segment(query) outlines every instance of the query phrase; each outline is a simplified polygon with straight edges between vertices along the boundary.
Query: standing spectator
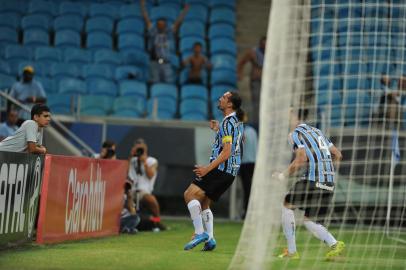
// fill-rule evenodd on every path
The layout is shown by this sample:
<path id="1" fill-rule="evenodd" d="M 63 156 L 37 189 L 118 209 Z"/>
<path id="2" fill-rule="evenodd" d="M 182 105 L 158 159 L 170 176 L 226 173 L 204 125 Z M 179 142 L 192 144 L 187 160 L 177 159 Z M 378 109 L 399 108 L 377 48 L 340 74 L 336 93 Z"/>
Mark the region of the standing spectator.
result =
<path id="1" fill-rule="evenodd" d="M 143 205 L 152 212 L 152 216 L 151 221 L 153 221 L 158 229 L 165 230 L 165 226 L 161 223 L 160 214 L 160 207 L 156 197 L 152 193 L 157 175 L 158 163 L 157 159 L 148 155 L 148 146 L 142 138 L 136 140 L 135 144 L 131 151 L 132 158 L 130 159 L 128 179 L 133 183 L 133 196 L 139 203 Z"/>
<path id="2" fill-rule="evenodd" d="M 262 37 L 259 42 L 259 45 L 247 51 L 239 62 L 237 67 L 238 79 L 241 80 L 242 78 L 243 69 L 246 63 L 250 61 L 252 68 L 251 67 L 250 77 L 251 98 L 252 102 L 252 122 L 256 127 L 259 122 L 259 102 L 261 86 L 263 64 L 266 45 L 266 37 Z"/>
<path id="3" fill-rule="evenodd" d="M 183 20 L 185 15 L 189 8 L 187 4 L 177 19 L 172 26 L 168 26 L 166 20 L 162 18 L 158 19 L 155 25 L 152 22 L 149 17 L 145 7 L 145 0 L 141 0 L 141 6 L 142 12 L 148 31 L 148 49 L 151 58 L 150 67 L 150 78 L 152 83 L 162 82 L 169 83 L 173 83 L 175 79 L 172 68 L 170 58 L 175 51 L 174 45 L 175 43 L 175 36 Z"/>
<path id="4" fill-rule="evenodd" d="M 196 42 L 193 46 L 193 55 L 192 55 L 182 62 L 184 66 L 190 66 L 189 70 L 187 84 L 203 84 L 202 73 L 203 68 L 207 68 L 210 69 L 211 65 L 207 58 L 201 53 L 202 49 L 202 45 L 200 42 Z"/>
<path id="5" fill-rule="evenodd" d="M 17 124 L 16 126 L 18 119 L 18 112 L 15 110 L 10 110 L 7 115 L 7 118 L 5 122 L 0 125 L 0 141 L 1 141 L 7 137 L 14 135 L 16 131 L 18 128 Z"/>
<path id="6" fill-rule="evenodd" d="M 42 144 L 43 134 L 43 128 L 49 125 L 51 120 L 51 116 L 50 111 L 48 107 L 42 104 L 35 104 L 31 110 L 31 120 L 26 120 L 16 132 L 13 136 L 9 136 L 0 143 L 0 151 L 19 152 L 25 152 L 39 154 L 44 154 L 48 151 L 46 149 Z"/>
<path id="7" fill-rule="evenodd" d="M 250 195 L 252 181 L 256 160 L 258 142 L 258 138 L 256 130 L 251 126 L 247 124 L 248 120 L 248 116 L 245 116 L 244 119 L 243 148 L 243 152 L 240 169 L 239 173 L 241 177 L 244 193 L 244 207 L 243 218 L 245 218 L 246 213 Z"/>
<path id="8" fill-rule="evenodd" d="M 383 87 L 383 93 L 381 97 L 379 102 L 379 106 L 377 110 L 377 117 L 378 123 L 382 123 L 383 127 L 390 129 L 398 126 L 402 121 L 401 95 L 400 90 L 391 88 L 391 78 L 387 75 L 383 74 L 381 78 L 381 84 Z M 402 88 L 402 77 L 397 86 Z"/>
<path id="9" fill-rule="evenodd" d="M 10 94 L 11 96 L 27 106 L 31 108 L 34 104 L 41 103 L 46 103 L 46 95 L 41 83 L 37 82 L 34 78 L 34 68 L 31 66 L 24 67 L 21 81 L 17 82 L 12 86 Z M 29 113 L 23 110 L 19 110 L 19 115 L 20 119 L 25 120 L 29 119 Z"/>

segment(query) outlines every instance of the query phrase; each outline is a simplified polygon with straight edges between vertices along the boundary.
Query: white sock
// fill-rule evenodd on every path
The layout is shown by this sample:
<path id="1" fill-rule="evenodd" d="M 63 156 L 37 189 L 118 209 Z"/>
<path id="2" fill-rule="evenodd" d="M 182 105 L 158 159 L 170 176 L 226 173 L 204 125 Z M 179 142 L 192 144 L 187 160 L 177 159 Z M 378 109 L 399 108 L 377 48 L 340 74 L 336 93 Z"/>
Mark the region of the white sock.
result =
<path id="1" fill-rule="evenodd" d="M 287 208 L 283 206 L 282 209 L 282 221 L 283 231 L 285 236 L 287 240 L 288 248 L 288 252 L 291 254 L 295 253 L 297 250 L 296 251 L 295 232 L 295 221 L 294 214 L 293 210 Z"/>
<path id="2" fill-rule="evenodd" d="M 202 216 L 206 230 L 209 236 L 209 239 L 211 239 L 214 237 L 213 224 L 213 218 L 214 220 L 213 214 L 210 208 L 207 209 L 203 211 L 202 212 Z"/>
<path id="3" fill-rule="evenodd" d="M 305 227 L 317 238 L 324 242 L 330 247 L 337 243 L 337 241 L 328 231 L 323 225 L 319 224 L 309 220 L 305 220 L 304 223 Z"/>
<path id="4" fill-rule="evenodd" d="M 190 214 L 195 230 L 195 234 L 200 234 L 204 232 L 202 219 L 201 212 L 201 205 L 199 201 L 197 200 L 191 200 L 187 205 L 187 206 L 189 210 Z"/>

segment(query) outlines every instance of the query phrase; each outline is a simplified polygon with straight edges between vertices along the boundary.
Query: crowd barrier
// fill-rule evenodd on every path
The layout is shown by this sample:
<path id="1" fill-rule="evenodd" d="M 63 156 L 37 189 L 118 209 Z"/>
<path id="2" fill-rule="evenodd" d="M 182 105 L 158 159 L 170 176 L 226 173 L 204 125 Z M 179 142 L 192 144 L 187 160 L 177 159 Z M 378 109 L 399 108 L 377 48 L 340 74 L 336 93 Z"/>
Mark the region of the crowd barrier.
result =
<path id="1" fill-rule="evenodd" d="M 108 160 L 50 155 L 43 156 L 18 153 L 0 152 L 0 160 L 2 164 L 0 174 L 0 242 L 1 246 L 33 240 L 34 223 L 37 219 L 36 241 L 40 244 L 112 235 L 118 234 L 120 213 L 123 205 L 123 187 L 127 172 L 127 161 L 115 160 Z"/>

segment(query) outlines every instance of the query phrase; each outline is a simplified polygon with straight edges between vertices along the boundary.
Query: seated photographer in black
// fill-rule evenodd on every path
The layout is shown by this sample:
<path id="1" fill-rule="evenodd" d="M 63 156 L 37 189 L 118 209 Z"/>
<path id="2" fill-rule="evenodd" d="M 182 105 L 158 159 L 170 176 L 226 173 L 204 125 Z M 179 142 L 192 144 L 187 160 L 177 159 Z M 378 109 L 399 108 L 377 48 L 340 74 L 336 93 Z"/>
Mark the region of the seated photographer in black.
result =
<path id="1" fill-rule="evenodd" d="M 96 154 L 93 156 L 94 158 L 105 159 L 116 159 L 116 143 L 110 140 L 106 140 L 102 145 L 102 147 L 100 153 Z"/>
<path id="2" fill-rule="evenodd" d="M 129 165 L 129 171 L 128 178 L 132 183 L 133 197 L 138 201 L 140 205 L 151 211 L 152 215 L 150 219 L 155 225 L 155 229 L 164 230 L 167 228 L 161 223 L 160 216 L 160 207 L 156 197 L 152 193 L 157 175 L 158 163 L 157 159 L 148 155 L 148 146 L 142 138 L 136 140 L 132 149 L 131 150 L 131 155 Z"/>
<path id="3" fill-rule="evenodd" d="M 125 233 L 134 234 L 138 232 L 137 228 L 136 228 L 140 222 L 140 218 L 136 211 L 135 205 L 131 189 L 132 189 L 132 184 L 127 181 L 126 180 L 124 187 L 124 196 L 123 201 L 124 203 L 123 208 L 121 212 L 120 223 L 120 231 L 121 233 Z"/>

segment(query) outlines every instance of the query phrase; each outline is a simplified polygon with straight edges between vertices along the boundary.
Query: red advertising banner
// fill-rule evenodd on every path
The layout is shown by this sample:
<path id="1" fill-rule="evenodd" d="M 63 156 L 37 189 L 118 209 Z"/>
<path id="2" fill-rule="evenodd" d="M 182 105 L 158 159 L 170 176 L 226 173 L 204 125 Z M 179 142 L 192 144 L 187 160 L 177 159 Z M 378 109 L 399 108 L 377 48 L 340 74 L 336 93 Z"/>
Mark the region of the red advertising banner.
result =
<path id="1" fill-rule="evenodd" d="M 87 158 L 46 155 L 45 160 L 37 233 L 37 243 L 49 243 L 118 234 L 120 213 L 123 205 L 123 187 L 127 174 L 127 161 L 93 159 Z"/>

